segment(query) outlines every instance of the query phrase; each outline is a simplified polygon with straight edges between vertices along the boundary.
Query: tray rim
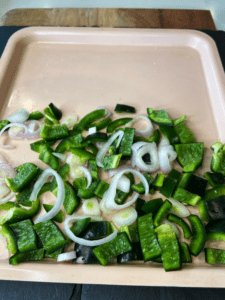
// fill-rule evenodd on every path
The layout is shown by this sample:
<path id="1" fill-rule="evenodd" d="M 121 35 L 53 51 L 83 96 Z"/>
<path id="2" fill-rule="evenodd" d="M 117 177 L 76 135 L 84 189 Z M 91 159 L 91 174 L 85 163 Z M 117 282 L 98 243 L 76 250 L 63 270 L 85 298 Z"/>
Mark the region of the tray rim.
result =
<path id="1" fill-rule="evenodd" d="M 211 266 L 209 268 L 198 266 L 194 268 L 185 267 L 182 271 L 167 273 L 159 271 L 156 277 L 162 275 L 164 280 L 159 282 L 155 279 L 153 274 L 141 282 L 138 278 L 143 278 L 143 269 L 146 269 L 147 265 L 144 266 L 131 264 L 121 266 L 115 265 L 102 267 L 97 265 L 73 265 L 65 264 L 64 266 L 60 265 L 62 269 L 67 268 L 70 274 L 59 274 L 52 272 L 52 263 L 48 272 L 42 270 L 43 263 L 25 263 L 16 267 L 9 265 L 7 261 L 0 261 L 0 279 L 5 280 L 39 281 L 44 282 L 90 283 L 94 284 L 139 285 L 161 286 L 200 287 L 224 287 L 225 282 L 222 275 L 224 268 Z M 81 36 L 82 34 L 87 36 L 91 34 L 95 37 L 103 34 L 106 36 L 114 37 L 119 35 L 124 36 L 145 36 L 151 34 L 164 34 L 165 32 L 173 36 L 179 34 L 182 42 L 182 38 L 186 39 L 191 35 L 198 39 L 206 41 L 208 55 L 212 55 L 212 59 L 211 63 L 216 67 L 216 74 L 213 74 L 219 79 L 220 92 L 221 96 L 220 101 L 224 101 L 221 115 L 224 115 L 225 111 L 224 105 L 225 101 L 225 80 L 224 73 L 216 45 L 212 38 L 206 34 L 195 30 L 171 29 L 138 29 L 128 28 L 124 29 L 116 28 L 80 28 L 58 27 L 27 27 L 19 30 L 11 36 L 7 44 L 0 61 L 0 85 L 3 79 L 4 73 L 7 68 L 7 64 L 13 53 L 15 45 L 23 40 L 30 42 L 33 34 L 38 35 L 46 36 L 47 40 L 50 36 L 65 35 L 67 32 L 67 38 L 74 35 Z M 216 279 L 212 280 L 210 271 L 217 271 Z M 217 124 L 218 128 L 223 125 L 225 125 L 225 121 L 220 120 Z M 135 276 L 131 274 L 130 269 L 134 267 L 136 271 Z M 93 270 L 98 270 L 94 277 L 89 275 Z M 200 46 L 193 41 L 193 48 Z M 150 270 L 158 270 L 157 265 Z M 123 273 L 123 275 L 116 276 L 117 273 Z M 221 139 L 223 139 L 223 135 L 220 131 Z M 214 114 L 219 113 L 214 110 Z M 75 276 L 78 271 L 79 276 Z M 178 281 L 174 284 L 174 280 Z"/>

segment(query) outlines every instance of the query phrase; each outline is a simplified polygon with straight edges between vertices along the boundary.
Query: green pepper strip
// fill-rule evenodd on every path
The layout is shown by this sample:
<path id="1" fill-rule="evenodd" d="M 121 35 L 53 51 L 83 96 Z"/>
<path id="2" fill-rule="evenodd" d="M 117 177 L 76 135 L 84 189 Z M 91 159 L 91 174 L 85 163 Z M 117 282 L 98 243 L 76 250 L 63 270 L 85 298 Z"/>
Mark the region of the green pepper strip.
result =
<path id="1" fill-rule="evenodd" d="M 56 148 L 54 152 L 61 153 L 69 152 L 71 148 L 83 148 L 82 144 L 81 146 L 82 140 L 82 135 L 80 134 L 75 134 L 77 135 L 70 136 L 60 141 L 60 142 Z"/>
<path id="2" fill-rule="evenodd" d="M 114 239 L 93 249 L 93 252 L 101 264 L 102 265 L 106 265 L 112 258 L 124 253 L 132 250 L 132 246 L 126 233 L 122 232 L 124 233 L 119 233 Z"/>
<path id="3" fill-rule="evenodd" d="M 32 218 L 37 214 L 40 208 L 40 200 L 37 198 L 33 203 L 31 208 L 28 210 L 24 208 L 18 207 L 14 207 L 10 209 L 9 210 L 4 216 L 0 217 L 0 225 L 7 224 L 11 224 L 25 219 Z"/>
<path id="4" fill-rule="evenodd" d="M 188 225 L 184 220 L 177 216 L 173 214 L 168 214 L 167 219 L 172 222 L 173 222 L 181 227 L 183 231 L 184 237 L 186 239 L 190 238 L 192 235 L 192 233 Z"/>
<path id="5" fill-rule="evenodd" d="M 107 128 L 107 133 L 113 133 L 115 130 L 116 129 L 126 124 L 132 120 L 134 119 L 132 118 L 122 118 L 115 120 L 110 123 Z"/>
<path id="6" fill-rule="evenodd" d="M 39 159 L 52 168 L 52 169 L 57 171 L 59 168 L 59 158 L 53 155 L 52 153 L 54 152 L 52 148 L 48 145 L 47 144 L 43 146 L 39 156 Z"/>
<path id="7" fill-rule="evenodd" d="M 105 133 L 99 132 L 94 133 L 89 135 L 82 141 L 81 146 L 85 147 L 88 146 L 89 143 L 96 142 L 107 142 L 108 138 L 107 134 Z"/>
<path id="8" fill-rule="evenodd" d="M 154 230 L 152 215 L 151 213 L 145 215 L 138 218 L 138 230 L 140 241 L 141 246 L 144 259 L 145 262 L 153 259 L 161 255 L 161 249 L 156 238 L 156 236 Z"/>
<path id="9" fill-rule="evenodd" d="M 39 120 L 43 118 L 44 118 L 44 114 L 39 111 L 37 111 L 30 113 L 30 114 L 27 120 L 27 121 L 30 120 Z"/>
<path id="10" fill-rule="evenodd" d="M 166 216 L 168 212 L 172 209 L 173 205 L 172 207 L 171 201 L 170 203 L 168 200 L 165 200 L 163 204 L 159 209 L 156 214 L 154 218 L 154 226 L 157 227 L 159 226 L 162 221 Z"/>
<path id="11" fill-rule="evenodd" d="M 184 263 L 190 263 L 192 262 L 192 258 L 189 250 L 188 244 L 186 242 L 182 242 L 181 244 L 180 242 L 180 246 L 182 261 Z"/>
<path id="12" fill-rule="evenodd" d="M 74 125 L 76 126 L 76 130 L 81 130 L 81 131 L 85 129 L 88 125 L 104 117 L 105 115 L 105 109 L 98 109 L 100 110 L 96 110 L 92 112 L 91 112 L 85 116 L 79 121 L 78 126 Z"/>
<path id="13" fill-rule="evenodd" d="M 88 124 L 85 128 L 87 130 L 89 130 L 89 128 L 94 127 L 96 127 L 96 130 L 99 131 L 105 128 L 111 123 L 111 119 L 108 117 L 103 120 L 95 123 Z"/>
<path id="14" fill-rule="evenodd" d="M 60 223 L 62 223 L 64 219 L 64 215 L 62 210 L 61 210 L 51 219 L 54 221 Z M 46 212 L 49 212 L 53 207 L 53 205 L 43 204 L 43 206 Z"/>
<path id="15" fill-rule="evenodd" d="M 148 138 L 140 137 L 142 136 L 136 136 L 135 134 L 134 138 L 134 142 L 144 141 L 145 142 L 150 143 L 155 142 L 157 144 L 159 143 L 160 137 L 160 133 L 159 129 L 155 129 L 157 130 L 154 130 L 153 134 Z"/>
<path id="16" fill-rule="evenodd" d="M 189 247 L 190 247 L 190 251 L 192 254 L 192 255 L 196 256 L 201 252 L 204 247 L 206 240 L 206 233 L 205 228 L 202 222 L 198 216 L 196 215 L 191 215 L 187 217 L 191 225 L 193 234 Z"/>
<path id="17" fill-rule="evenodd" d="M 3 225 L 0 231 L 0 233 L 3 237 L 7 239 L 7 244 L 6 248 L 13 254 L 17 253 L 18 249 L 17 242 L 16 243 L 16 238 L 11 228 L 6 224 L 4 225 Z"/>
<path id="18" fill-rule="evenodd" d="M 27 163 L 22 166 L 21 167 L 18 174 L 13 178 L 9 178 L 5 177 L 5 181 L 9 188 L 14 192 L 19 192 L 23 190 L 23 188 L 30 184 L 31 182 L 38 173 L 40 170 L 37 166 L 31 163 Z"/>
<path id="19" fill-rule="evenodd" d="M 49 126 L 44 124 L 41 129 L 40 136 L 42 139 L 47 141 L 58 140 L 63 139 L 69 136 L 69 133 L 66 125 L 65 124 L 61 125 L 55 125 Z"/>
<path id="20" fill-rule="evenodd" d="M 13 232 L 15 236 L 17 241 L 18 249 L 21 252 L 23 252 L 35 250 L 38 248 L 37 241 L 37 237 L 33 228 L 33 224 L 31 220 L 29 219 L 28 219 L 9 225 Z"/>
<path id="21" fill-rule="evenodd" d="M 45 250 L 50 254 L 65 246 L 67 242 L 59 229 L 55 224 L 53 221 L 49 220 L 33 225 L 33 227 L 40 239 L 42 243 Z"/>
<path id="22" fill-rule="evenodd" d="M 210 264 L 225 264 L 225 250 L 215 249 L 210 248 L 206 248 L 204 249 L 205 253 L 205 261 Z"/>

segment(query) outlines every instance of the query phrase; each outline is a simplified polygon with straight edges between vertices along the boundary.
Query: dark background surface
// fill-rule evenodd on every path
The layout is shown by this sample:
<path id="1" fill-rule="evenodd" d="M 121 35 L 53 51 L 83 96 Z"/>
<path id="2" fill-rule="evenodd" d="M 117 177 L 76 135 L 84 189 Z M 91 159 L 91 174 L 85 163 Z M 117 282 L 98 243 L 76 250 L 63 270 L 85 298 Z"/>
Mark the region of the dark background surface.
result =
<path id="1" fill-rule="evenodd" d="M 101 300 L 105 299 L 110 300 L 114 299 L 119 300 L 126 299 L 131 300 L 135 299 L 168 300 L 180 300 L 193 299 L 216 300 L 225 299 L 224 290 L 222 289 L 200 288 L 187 288 L 165 287 L 151 287 L 129 286 L 92 285 L 86 284 L 81 285 L 77 284 L 48 283 L 34 282 L 30 282 L 8 281 L 0 280 L 0 300 L 50 300 Z M 204 32 L 213 38 L 216 43 L 224 69 L 225 69 L 225 33 L 222 31 L 213 31 L 205 30 Z M 2 26 L 0 29 L 0 57 L 10 36 L 15 32 L 23 28 L 18 26 Z"/>

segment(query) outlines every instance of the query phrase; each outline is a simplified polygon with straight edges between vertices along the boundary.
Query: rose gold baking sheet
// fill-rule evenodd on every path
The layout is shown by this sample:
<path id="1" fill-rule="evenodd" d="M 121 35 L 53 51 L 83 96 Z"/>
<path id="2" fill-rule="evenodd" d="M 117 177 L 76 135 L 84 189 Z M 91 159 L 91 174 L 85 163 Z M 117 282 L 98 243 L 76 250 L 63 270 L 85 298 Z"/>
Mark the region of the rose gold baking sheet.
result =
<path id="1" fill-rule="evenodd" d="M 199 141 L 204 141 L 207 149 L 217 140 L 225 142 L 224 119 L 225 106 L 224 73 L 215 44 L 207 35 L 196 31 L 169 30 L 81 28 L 32 28 L 21 29 L 10 38 L 0 62 L 0 97 L 1 119 L 22 106 L 29 111 L 42 110 L 51 102 L 61 108 L 64 115 L 75 113 L 80 117 L 102 105 L 113 111 L 117 102 L 135 106 L 138 114 L 146 114 L 146 108 L 166 109 L 173 119 L 185 114 L 188 116 L 187 123 Z M 55 282 L 106 284 L 131 285 L 211 287 L 224 287 L 224 266 L 212 266 L 204 263 L 204 252 L 191 263 L 184 265 L 181 271 L 166 273 L 160 264 L 154 263 L 100 266 L 96 265 L 74 265 L 70 263 L 62 263 L 58 264 L 51 260 L 38 263 L 24 263 L 15 267 L 8 264 L 8 260 L 0 260 L 0 279 L 13 280 L 25 280 Z M 1 150 L 13 167 L 28 161 L 44 166 L 38 159 L 38 154 L 29 150 L 29 142 L 7 141 L 17 146 L 15 150 Z M 200 174 L 209 169 L 210 150 L 206 150 L 204 166 L 198 170 Z"/>

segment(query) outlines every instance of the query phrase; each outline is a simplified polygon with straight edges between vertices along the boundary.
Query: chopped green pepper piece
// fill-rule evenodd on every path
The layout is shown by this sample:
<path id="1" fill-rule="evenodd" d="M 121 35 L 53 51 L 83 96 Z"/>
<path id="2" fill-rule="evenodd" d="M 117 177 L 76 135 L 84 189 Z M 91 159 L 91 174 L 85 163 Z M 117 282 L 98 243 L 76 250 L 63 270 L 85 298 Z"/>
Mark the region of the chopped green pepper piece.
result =
<path id="1" fill-rule="evenodd" d="M 134 107 L 122 104 L 117 104 L 114 110 L 116 113 L 135 113 L 136 111 Z"/>
<path id="2" fill-rule="evenodd" d="M 153 199 L 149 201 L 145 204 L 143 205 L 141 209 L 146 213 L 152 213 L 152 215 L 155 215 L 160 208 L 163 204 L 164 203 L 162 199 L 163 198 L 156 198 L 158 199 Z"/>
<path id="3" fill-rule="evenodd" d="M 126 124 L 132 120 L 132 118 L 121 118 L 116 120 L 115 120 L 110 123 L 107 128 L 107 133 L 113 133 L 115 130 L 116 129 Z"/>
<path id="4" fill-rule="evenodd" d="M 199 197 L 204 197 L 206 189 L 207 184 L 207 180 L 204 179 L 191 173 L 185 173 L 187 174 L 183 174 L 178 186 L 192 193 L 201 196 Z"/>
<path id="5" fill-rule="evenodd" d="M 63 253 L 64 249 L 65 248 L 60 248 L 62 249 L 59 249 L 56 251 L 50 254 L 49 255 L 46 251 L 45 253 L 45 257 L 48 258 L 53 258 L 57 259 L 58 255 L 62 253 Z"/>
<path id="6" fill-rule="evenodd" d="M 162 187 L 163 185 L 163 183 L 165 178 L 165 174 L 157 174 L 152 184 L 156 189 L 158 189 Z"/>
<path id="7" fill-rule="evenodd" d="M 124 253 L 132 250 L 132 246 L 126 233 L 119 233 L 114 239 L 93 249 L 93 252 L 101 264 L 102 265 L 106 265 L 112 258 Z"/>
<path id="8" fill-rule="evenodd" d="M 179 182 L 182 176 L 182 173 L 174 169 L 172 169 L 169 173 L 167 177 L 168 178 L 170 178 L 178 182 Z"/>
<path id="9" fill-rule="evenodd" d="M 84 148 L 85 147 L 90 143 L 95 142 L 106 142 L 108 139 L 108 137 L 106 133 L 101 132 L 98 132 L 91 134 L 86 137 L 82 142 L 81 144 Z"/>
<path id="10" fill-rule="evenodd" d="M 61 110 L 60 110 L 52 103 L 49 104 L 49 109 L 52 115 L 58 120 L 60 120 L 62 118 L 62 114 Z"/>
<path id="11" fill-rule="evenodd" d="M 33 224 L 31 220 L 29 219 L 28 219 L 9 225 L 13 232 L 15 236 L 17 241 L 18 249 L 20 252 L 24 252 L 34 250 L 38 248 L 37 243 L 37 237 L 33 228 Z"/>
<path id="12" fill-rule="evenodd" d="M 38 198 L 39 197 L 43 194 L 51 190 L 51 182 L 46 182 L 42 187 L 38 194 Z"/>
<path id="13" fill-rule="evenodd" d="M 94 239 L 98 238 L 111 234 L 111 227 L 109 222 L 107 221 L 96 221 L 94 222 L 90 222 L 89 224 L 80 235 L 83 239 Z"/>
<path id="14" fill-rule="evenodd" d="M 122 154 L 118 154 L 116 155 L 112 155 L 104 157 L 102 162 L 103 164 L 103 170 L 108 170 L 112 169 L 117 168 L 122 157 Z"/>
<path id="15" fill-rule="evenodd" d="M 184 189 L 179 187 L 177 187 L 174 193 L 173 198 L 181 202 L 183 202 L 189 205 L 190 205 L 194 206 L 198 204 L 198 203 L 201 199 L 201 197 L 192 193 L 191 193 Z"/>
<path id="16" fill-rule="evenodd" d="M 211 170 L 214 172 L 220 172 L 224 177 L 225 173 L 225 145 L 223 145 L 219 142 L 217 142 L 211 147 L 214 151 L 214 152 L 212 156 L 211 163 Z"/>
<path id="17" fill-rule="evenodd" d="M 16 243 L 16 238 L 11 228 L 6 224 L 4 225 L 3 225 L 0 231 L 0 233 L 3 237 L 7 239 L 7 244 L 6 248 L 13 254 L 17 253 L 18 249 L 17 242 Z"/>
<path id="18" fill-rule="evenodd" d="M 27 120 L 27 121 L 30 120 L 39 120 L 43 118 L 44 118 L 44 114 L 39 111 L 35 111 L 31 113 L 30 114 Z"/>
<path id="19" fill-rule="evenodd" d="M 32 201 L 30 201 L 30 197 L 33 189 L 30 187 L 25 187 L 22 192 L 21 192 L 16 195 L 16 197 L 18 204 L 22 205 L 23 206 L 31 207 L 32 205 Z"/>
<path id="20" fill-rule="evenodd" d="M 14 202 L 6 202 L 8 203 L 0 204 L 0 210 L 8 210 L 15 207 L 20 207 L 20 205 Z"/>
<path id="21" fill-rule="evenodd" d="M 162 134 L 163 135 L 167 138 L 168 138 L 169 141 L 171 145 L 175 145 L 175 144 L 179 143 L 179 139 L 177 135 L 173 126 L 159 125 L 159 128 Z"/>
<path id="22" fill-rule="evenodd" d="M 1 130 L 7 125 L 10 123 L 8 120 L 1 120 L 0 123 L 0 130 Z"/>
<path id="23" fill-rule="evenodd" d="M 64 200 L 63 205 L 68 215 L 72 215 L 77 208 L 80 204 L 80 201 L 73 186 L 68 182 L 64 182 L 65 190 L 65 196 Z M 79 193 L 79 190 L 78 191 Z"/>
<path id="24" fill-rule="evenodd" d="M 81 178 L 77 178 L 73 181 L 73 185 L 76 191 L 78 191 L 80 189 L 86 189 L 87 185 L 87 178 L 85 177 L 79 177 Z"/>
<path id="25" fill-rule="evenodd" d="M 57 173 L 59 174 L 63 181 L 67 180 L 68 175 L 70 171 L 70 168 L 68 164 L 66 163 L 62 165 L 60 169 L 59 169 Z M 56 177 L 54 177 L 51 183 L 50 190 L 55 194 L 57 194 L 57 189 L 58 187 L 57 182 L 55 178 Z"/>
<path id="26" fill-rule="evenodd" d="M 13 178 L 9 178 L 5 177 L 5 181 L 9 188 L 14 192 L 19 192 L 23 190 L 26 186 L 30 184 L 34 177 L 38 174 L 40 170 L 37 166 L 32 163 L 27 163 L 23 165 L 22 165 L 17 175 Z"/>
<path id="27" fill-rule="evenodd" d="M 59 158 L 53 155 L 52 153 L 54 152 L 52 148 L 48 145 L 47 144 L 43 146 L 39 156 L 40 161 L 41 160 L 48 165 L 54 170 L 58 170 L 59 168 Z"/>
<path id="28" fill-rule="evenodd" d="M 169 224 L 167 225 L 163 224 L 154 231 L 158 231 L 158 241 L 160 246 L 162 250 L 161 259 L 162 257 L 163 266 L 166 272 L 167 271 L 171 271 L 180 270 L 182 266 L 182 262 L 181 260 L 179 243 L 177 239 L 176 234 Z"/>
<path id="29" fill-rule="evenodd" d="M 206 221 L 221 219 L 225 218 L 225 195 L 224 195 L 205 201 L 204 200 L 199 202 L 198 206 L 200 214 L 201 220 Z"/>
<path id="30" fill-rule="evenodd" d="M 188 244 L 185 242 L 184 242 L 180 243 L 181 256 L 182 262 L 183 263 L 190 263 L 192 262 L 192 258 L 189 250 Z"/>
<path id="31" fill-rule="evenodd" d="M 169 198 L 171 197 L 178 183 L 177 182 L 177 181 L 171 178 L 166 177 L 163 182 L 163 186 L 159 188 L 160 193 L 166 197 Z"/>
<path id="32" fill-rule="evenodd" d="M 80 236 L 80 235 L 88 226 L 91 221 L 91 218 L 85 218 L 81 220 L 77 222 L 76 222 L 72 225 L 70 229 L 75 236 Z"/>
<path id="33" fill-rule="evenodd" d="M 79 121 L 78 126 L 74 125 L 76 126 L 76 130 L 80 130 L 81 131 L 88 127 L 89 125 L 98 120 L 104 117 L 105 115 L 105 109 L 100 109 L 91 112 L 85 116 Z"/>
<path id="34" fill-rule="evenodd" d="M 204 143 L 194 143 L 190 144 L 177 144 L 175 145 L 175 149 L 177 153 L 177 159 L 180 164 L 183 168 L 184 173 L 185 172 L 195 172 L 200 165 L 202 164 L 204 148 Z"/>
<path id="35" fill-rule="evenodd" d="M 81 134 L 75 134 L 77 135 L 70 136 L 64 139 L 62 139 L 58 145 L 55 150 L 56 153 L 61 153 L 70 152 L 70 149 L 73 148 L 81 148 L 84 146 L 81 146 L 82 141 L 82 137 Z"/>
<path id="36" fill-rule="evenodd" d="M 95 159 L 95 155 L 92 153 L 88 151 L 81 149 L 71 148 L 71 152 L 79 158 L 81 164 L 82 163 L 83 163 L 90 160 L 91 159 Z"/>
<path id="37" fill-rule="evenodd" d="M 83 189 L 78 189 L 78 191 L 77 196 L 81 198 L 82 199 L 88 199 L 93 198 L 95 194 L 94 193 L 96 187 L 98 183 L 97 181 L 94 181 L 89 188 Z"/>
<path id="38" fill-rule="evenodd" d="M 212 240 L 216 241 L 220 240 L 225 241 L 225 219 L 222 219 L 218 220 L 212 220 L 205 226 L 207 236 L 207 240 Z"/>
<path id="39" fill-rule="evenodd" d="M 61 210 L 51 219 L 54 221 L 60 223 L 62 223 L 64 219 L 64 215 L 62 210 Z M 53 207 L 53 205 L 43 204 L 43 206 L 46 212 L 49 212 Z"/>
<path id="40" fill-rule="evenodd" d="M 165 110 L 164 109 L 160 110 L 154 110 L 151 108 L 147 108 L 147 112 L 150 120 L 155 123 L 159 125 L 172 126 L 173 126 L 173 122 L 172 121 Z"/>
<path id="41" fill-rule="evenodd" d="M 192 233 L 193 233 L 189 247 L 190 249 L 191 254 L 197 257 L 204 247 L 206 240 L 206 231 L 204 226 L 202 222 L 198 216 L 196 215 L 191 215 L 187 217 L 191 225 L 192 229 Z"/>
<path id="42" fill-rule="evenodd" d="M 96 127 L 96 130 L 99 131 L 105 128 L 111 123 L 111 119 L 108 117 L 106 118 L 101 121 L 89 124 L 84 128 L 87 130 L 92 127 Z"/>
<path id="43" fill-rule="evenodd" d="M 40 200 L 37 198 L 33 203 L 31 208 L 28 210 L 24 208 L 20 207 L 16 207 L 10 208 L 6 214 L 4 216 L 0 217 L 0 225 L 6 224 L 10 224 L 26 219 L 33 218 L 38 212 L 40 208 Z"/>
<path id="44" fill-rule="evenodd" d="M 96 156 L 99 150 L 94 144 L 90 143 L 89 145 L 88 143 L 88 147 L 95 156 Z"/>
<path id="45" fill-rule="evenodd" d="M 224 176 L 220 173 L 216 173 L 216 172 L 214 173 L 206 172 L 205 171 L 204 176 L 208 181 L 209 185 L 212 187 L 217 187 L 225 184 L 225 180 Z"/>
<path id="46" fill-rule="evenodd" d="M 135 243 L 140 241 L 139 240 L 138 228 L 137 224 L 131 224 L 133 225 L 125 226 L 121 226 L 120 228 L 120 232 L 126 232 L 126 233 L 129 238 L 131 243 Z"/>
<path id="47" fill-rule="evenodd" d="M 41 129 L 40 136 L 42 139 L 47 141 L 58 140 L 63 139 L 69 136 L 69 133 L 66 125 L 65 124 L 61 125 L 55 125 L 49 126 L 44 124 Z"/>
<path id="48" fill-rule="evenodd" d="M 29 144 L 31 145 L 30 146 L 31 150 L 32 150 L 36 152 L 41 153 L 42 150 L 45 145 L 53 146 L 55 143 L 55 141 L 49 141 L 49 142 L 42 140 Z"/>
<path id="49" fill-rule="evenodd" d="M 158 227 L 163 220 L 166 216 L 168 212 L 172 209 L 173 205 L 167 200 L 165 200 L 163 204 L 159 209 L 154 217 L 153 222 L 154 226 L 157 227 Z"/>
<path id="50" fill-rule="evenodd" d="M 186 115 L 185 116 L 177 119 L 173 121 L 175 131 L 177 134 L 179 139 L 182 144 L 186 144 L 195 143 L 195 138 L 193 134 L 190 130 L 186 125 L 185 123 Z"/>
<path id="51" fill-rule="evenodd" d="M 134 142 L 144 141 L 145 142 L 150 143 L 154 142 L 158 145 L 160 138 L 160 133 L 159 129 L 155 129 L 157 130 L 154 130 L 153 134 L 148 138 L 140 137 L 142 136 L 136 136 L 135 134 L 134 138 Z"/>
<path id="52" fill-rule="evenodd" d="M 27 261 L 35 261 L 42 260 L 44 257 L 44 249 L 37 249 L 32 251 L 21 253 L 17 253 L 11 257 L 10 256 L 9 263 L 9 264 L 16 265 L 22 262 Z"/>
<path id="53" fill-rule="evenodd" d="M 119 149 L 119 153 L 122 154 L 123 157 L 128 158 L 130 157 L 132 153 L 131 146 L 132 146 L 135 132 L 135 129 L 133 128 L 127 128 L 129 127 L 125 128 L 124 133 Z"/>
<path id="54" fill-rule="evenodd" d="M 173 222 L 181 227 L 183 231 L 184 237 L 186 239 L 190 238 L 192 235 L 192 233 L 187 223 L 181 218 L 175 215 L 170 213 L 169 215 L 168 213 L 167 219 L 172 222 Z"/>
<path id="55" fill-rule="evenodd" d="M 132 187 L 132 191 L 133 190 L 140 194 L 144 194 L 145 192 L 144 184 L 141 182 L 138 184 L 132 184 L 131 189 Z M 149 189 L 151 189 L 152 185 L 153 185 L 154 179 L 152 176 L 147 173 L 145 173 L 143 174 L 147 181 L 149 185 Z"/>
<path id="56" fill-rule="evenodd" d="M 42 243 L 45 250 L 50 254 L 61 248 L 63 248 L 67 243 L 67 242 L 59 229 L 52 220 L 47 220 L 47 221 L 41 222 L 34 225 L 33 226 L 33 227 L 40 239 Z"/>
<path id="57" fill-rule="evenodd" d="M 204 249 L 205 253 L 205 261 L 210 264 L 225 264 L 225 250 L 218 249 L 206 248 Z"/>
<path id="58" fill-rule="evenodd" d="M 145 262 L 157 257 L 161 255 L 161 249 L 156 238 L 156 236 L 154 230 L 152 215 L 151 213 L 145 215 L 138 218 L 138 230 L 141 246 L 144 259 Z"/>
<path id="59" fill-rule="evenodd" d="M 46 117 L 44 120 L 44 123 L 47 125 L 54 125 L 54 123 L 57 124 L 59 123 L 58 120 L 53 120 L 56 122 L 51 121 L 50 119 Z M 53 119 L 53 116 L 50 114 L 49 116 Z M 46 110 L 47 109 L 49 113 L 49 111 L 48 108 L 45 109 Z"/>
<path id="60" fill-rule="evenodd" d="M 143 260 L 143 256 L 140 243 L 138 242 L 136 243 L 132 243 L 132 250 L 125 253 L 117 256 L 117 263 L 125 263 L 131 261 L 139 261 Z"/>
<path id="61" fill-rule="evenodd" d="M 225 185 L 222 185 L 220 186 L 206 190 L 205 196 L 204 196 L 203 200 L 207 200 L 215 198 L 220 196 L 225 195 Z"/>
<path id="62" fill-rule="evenodd" d="M 142 209 L 143 206 L 147 203 L 146 200 L 139 198 L 138 198 L 135 203 L 135 210 L 137 211 L 138 217 L 139 217 L 145 214 L 143 210 Z"/>
<path id="63" fill-rule="evenodd" d="M 94 180 L 99 180 L 98 173 L 98 167 L 96 161 L 97 160 L 89 160 L 89 162 L 92 178 Z"/>
<path id="64" fill-rule="evenodd" d="M 100 198 L 103 198 L 104 194 L 108 189 L 109 188 L 109 184 L 105 181 L 103 180 L 99 180 L 97 183 L 96 187 L 94 191 L 94 194 Z"/>
<path id="65" fill-rule="evenodd" d="M 45 119 L 45 123 L 49 125 L 58 124 L 59 122 L 57 118 L 53 115 L 49 108 L 50 107 L 48 107 L 44 109 L 44 114 L 46 118 Z"/>

